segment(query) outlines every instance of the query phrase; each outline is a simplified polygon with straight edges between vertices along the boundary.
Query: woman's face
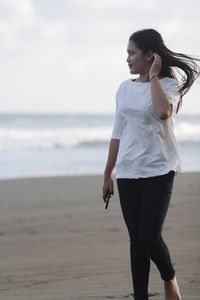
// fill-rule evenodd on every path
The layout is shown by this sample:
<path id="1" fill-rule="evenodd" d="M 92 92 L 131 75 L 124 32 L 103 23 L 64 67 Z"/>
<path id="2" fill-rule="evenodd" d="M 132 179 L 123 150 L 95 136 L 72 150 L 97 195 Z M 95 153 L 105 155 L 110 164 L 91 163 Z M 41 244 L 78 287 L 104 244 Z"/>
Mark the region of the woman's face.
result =
<path id="1" fill-rule="evenodd" d="M 127 49 L 128 56 L 127 58 L 127 62 L 130 69 L 130 73 L 133 74 L 144 74 L 146 73 L 148 68 L 149 68 L 149 55 L 145 55 L 141 49 L 137 48 L 136 44 L 132 41 L 129 41 Z"/>

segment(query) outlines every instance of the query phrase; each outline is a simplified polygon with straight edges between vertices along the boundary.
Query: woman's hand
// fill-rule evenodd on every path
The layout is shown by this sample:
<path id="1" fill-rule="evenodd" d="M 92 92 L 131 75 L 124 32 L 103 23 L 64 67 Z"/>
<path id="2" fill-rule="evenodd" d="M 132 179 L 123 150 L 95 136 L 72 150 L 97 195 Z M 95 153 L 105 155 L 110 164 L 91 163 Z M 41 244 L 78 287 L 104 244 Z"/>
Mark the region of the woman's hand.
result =
<path id="1" fill-rule="evenodd" d="M 112 177 L 112 173 L 114 169 L 119 147 L 120 139 L 111 139 L 109 147 L 109 152 L 105 170 L 104 173 L 103 195 L 103 199 L 106 204 L 106 209 L 109 202 L 110 197 L 114 194 L 113 183 Z"/>
<path id="2" fill-rule="evenodd" d="M 151 77 L 153 75 L 159 75 L 159 74 L 161 70 L 162 62 L 161 58 L 157 53 L 153 53 L 153 57 L 154 59 L 152 63 L 151 67 L 149 71 L 149 77 Z"/>
<path id="3" fill-rule="evenodd" d="M 114 195 L 114 186 L 113 181 L 111 177 L 106 178 L 104 179 L 103 190 L 103 198 L 104 202 L 107 202 L 107 199 L 111 197 L 111 195 Z"/>

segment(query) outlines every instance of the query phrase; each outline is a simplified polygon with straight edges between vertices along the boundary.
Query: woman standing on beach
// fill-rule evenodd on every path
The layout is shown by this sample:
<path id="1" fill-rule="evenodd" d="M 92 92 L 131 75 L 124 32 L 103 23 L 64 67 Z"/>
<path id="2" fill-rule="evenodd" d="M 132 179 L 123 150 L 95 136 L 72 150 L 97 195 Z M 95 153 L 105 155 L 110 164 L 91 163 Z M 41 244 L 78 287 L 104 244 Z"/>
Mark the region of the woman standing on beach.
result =
<path id="1" fill-rule="evenodd" d="M 174 175 L 182 172 L 181 162 L 177 145 L 173 130 L 173 123 L 180 106 L 182 98 L 200 74 L 198 65 L 193 60 L 199 60 L 186 55 L 170 51 L 164 44 L 162 37 L 156 30 L 146 29 L 135 32 L 130 36 L 127 51 L 128 55 L 127 60 L 131 74 L 140 74 L 136 80 L 130 79 L 122 82 L 118 89 L 116 96 L 116 110 L 115 121 L 111 138 L 107 163 L 104 174 L 103 197 L 104 201 L 108 203 L 109 199 L 113 193 L 113 186 L 112 173 L 116 165 L 116 176 L 121 208 L 130 238 L 130 250 L 131 266 L 134 294 L 135 300 L 148 300 L 148 287 L 150 267 L 150 259 L 155 263 L 164 282 L 165 300 L 180 300 L 181 296 L 168 248 L 161 235 L 164 221 L 168 208 L 173 186 Z M 182 70 L 185 74 L 182 78 L 183 83 L 179 85 L 172 67 L 176 67 Z"/>

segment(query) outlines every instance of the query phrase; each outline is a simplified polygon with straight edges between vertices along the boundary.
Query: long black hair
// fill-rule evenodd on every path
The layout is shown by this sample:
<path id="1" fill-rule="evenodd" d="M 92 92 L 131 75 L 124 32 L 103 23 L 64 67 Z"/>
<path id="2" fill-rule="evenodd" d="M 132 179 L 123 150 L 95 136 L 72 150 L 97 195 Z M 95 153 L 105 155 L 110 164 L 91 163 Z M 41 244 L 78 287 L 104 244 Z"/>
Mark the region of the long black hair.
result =
<path id="1" fill-rule="evenodd" d="M 182 78 L 182 82 L 179 86 L 178 92 L 180 95 L 180 101 L 179 106 L 182 101 L 182 97 L 187 93 L 194 82 L 200 75 L 200 67 L 195 61 L 200 61 L 197 57 L 193 57 L 185 54 L 173 52 L 166 47 L 163 41 L 161 34 L 157 31 L 153 29 L 146 29 L 140 30 L 135 32 L 130 36 L 129 41 L 133 41 L 139 49 L 140 48 L 145 54 L 150 50 L 157 53 L 161 57 L 162 61 L 162 65 L 160 73 L 161 76 L 174 78 L 178 80 L 176 75 L 172 67 L 174 67 L 182 70 L 186 74 L 181 74 L 179 70 L 176 71 L 180 74 Z"/>

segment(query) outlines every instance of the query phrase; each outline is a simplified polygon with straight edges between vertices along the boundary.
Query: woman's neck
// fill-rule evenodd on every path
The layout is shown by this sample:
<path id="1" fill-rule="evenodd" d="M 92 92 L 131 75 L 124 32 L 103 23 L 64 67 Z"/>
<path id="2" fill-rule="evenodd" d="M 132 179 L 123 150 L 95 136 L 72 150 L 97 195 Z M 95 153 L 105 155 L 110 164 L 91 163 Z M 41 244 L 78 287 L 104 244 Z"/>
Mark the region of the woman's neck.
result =
<path id="1" fill-rule="evenodd" d="M 142 74 L 140 74 L 138 78 L 137 77 L 135 81 L 138 82 L 140 82 L 145 83 L 150 81 L 149 78 L 149 74 L 140 75 Z M 164 78 L 162 76 L 158 76 L 159 79 Z"/>
<path id="2" fill-rule="evenodd" d="M 136 82 L 143 82 L 144 83 L 149 81 L 149 74 L 148 73 L 143 75 L 141 73 L 138 78 L 137 77 Z"/>

